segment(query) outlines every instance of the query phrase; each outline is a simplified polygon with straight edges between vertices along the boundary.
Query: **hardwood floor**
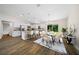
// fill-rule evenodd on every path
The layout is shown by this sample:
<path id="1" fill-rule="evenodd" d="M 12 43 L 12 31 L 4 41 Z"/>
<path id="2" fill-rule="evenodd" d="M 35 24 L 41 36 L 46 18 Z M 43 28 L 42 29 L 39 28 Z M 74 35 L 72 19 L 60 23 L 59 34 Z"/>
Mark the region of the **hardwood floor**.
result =
<path id="1" fill-rule="evenodd" d="M 66 42 L 66 39 L 64 39 L 64 44 L 66 49 L 68 53 L 68 54 L 73 55 L 77 55 L 77 51 L 74 46 L 75 45 L 69 44 L 69 46 Z"/>
<path id="2" fill-rule="evenodd" d="M 44 47 L 33 42 L 35 39 L 36 38 L 34 38 L 27 40 L 23 40 L 19 37 L 14 38 L 10 36 L 5 35 L 5 37 L 4 35 L 2 39 L 0 39 L 0 55 L 64 55 L 64 54 L 54 51 Z M 67 50 L 68 54 L 77 54 L 76 51 L 76 50 L 73 45 L 68 45 L 66 44 L 66 40 L 64 40 L 65 46 Z"/>

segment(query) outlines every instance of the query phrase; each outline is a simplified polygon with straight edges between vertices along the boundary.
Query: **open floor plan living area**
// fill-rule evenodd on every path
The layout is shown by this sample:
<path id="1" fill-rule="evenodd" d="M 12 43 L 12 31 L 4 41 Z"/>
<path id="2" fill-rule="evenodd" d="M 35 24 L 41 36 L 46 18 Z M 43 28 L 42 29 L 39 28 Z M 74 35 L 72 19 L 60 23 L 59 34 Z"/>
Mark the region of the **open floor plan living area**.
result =
<path id="1" fill-rule="evenodd" d="M 79 55 L 79 5 L 77 4 L 0 4 L 0 55 Z"/>

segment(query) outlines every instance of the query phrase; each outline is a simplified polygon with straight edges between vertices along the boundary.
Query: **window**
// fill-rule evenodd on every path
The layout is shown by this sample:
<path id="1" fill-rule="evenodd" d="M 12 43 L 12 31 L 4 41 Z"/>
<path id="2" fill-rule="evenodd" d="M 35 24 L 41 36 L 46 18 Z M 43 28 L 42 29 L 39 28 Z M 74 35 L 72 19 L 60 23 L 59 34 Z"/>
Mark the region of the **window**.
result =
<path id="1" fill-rule="evenodd" d="M 55 25 L 51 24 L 47 26 L 47 30 L 50 31 L 58 32 L 58 24 Z"/>

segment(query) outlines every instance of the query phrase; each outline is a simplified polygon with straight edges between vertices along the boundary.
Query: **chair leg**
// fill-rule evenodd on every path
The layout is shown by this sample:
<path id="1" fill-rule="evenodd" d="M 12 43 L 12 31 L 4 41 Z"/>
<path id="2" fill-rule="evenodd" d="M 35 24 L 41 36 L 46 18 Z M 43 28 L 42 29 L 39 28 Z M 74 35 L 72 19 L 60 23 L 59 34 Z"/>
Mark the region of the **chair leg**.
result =
<path id="1" fill-rule="evenodd" d="M 52 41 L 53 45 L 55 45 L 55 40 Z"/>
<path id="2" fill-rule="evenodd" d="M 46 41 L 46 47 L 47 45 L 50 49 L 50 44 L 49 46 L 50 42 Z"/>
<path id="3" fill-rule="evenodd" d="M 42 42 L 44 42 L 44 39 L 42 39 Z"/>

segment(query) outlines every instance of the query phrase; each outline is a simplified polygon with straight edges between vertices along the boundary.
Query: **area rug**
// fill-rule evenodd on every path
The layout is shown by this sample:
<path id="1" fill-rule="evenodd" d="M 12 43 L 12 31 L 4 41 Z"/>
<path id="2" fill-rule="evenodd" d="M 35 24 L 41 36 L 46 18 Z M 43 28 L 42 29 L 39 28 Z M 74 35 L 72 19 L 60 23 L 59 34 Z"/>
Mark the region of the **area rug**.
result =
<path id="1" fill-rule="evenodd" d="M 46 44 L 46 42 L 42 42 L 42 38 L 40 38 L 34 41 L 34 42 L 40 45 L 50 49 L 58 52 L 67 54 L 67 51 L 66 51 L 63 41 L 60 45 L 60 43 L 56 43 L 53 45 L 54 44 L 51 45 L 50 43 L 48 47 Z M 50 46 L 52 47 L 49 47 Z"/>

